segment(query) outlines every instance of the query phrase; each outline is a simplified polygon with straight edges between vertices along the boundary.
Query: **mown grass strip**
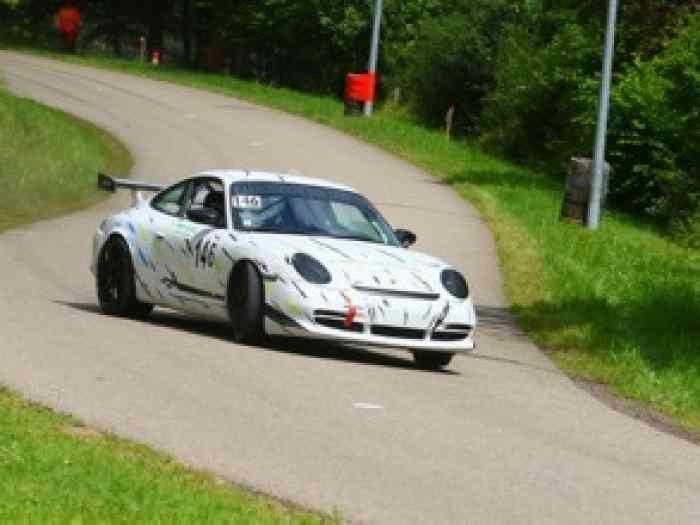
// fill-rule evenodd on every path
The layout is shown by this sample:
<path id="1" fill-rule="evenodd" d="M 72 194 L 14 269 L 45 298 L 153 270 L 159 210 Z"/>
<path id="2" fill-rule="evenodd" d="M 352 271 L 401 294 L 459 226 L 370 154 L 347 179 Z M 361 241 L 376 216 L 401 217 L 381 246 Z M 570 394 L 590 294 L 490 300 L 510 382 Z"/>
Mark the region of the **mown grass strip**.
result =
<path id="1" fill-rule="evenodd" d="M 96 190 L 95 175 L 100 170 L 125 174 L 131 168 L 132 160 L 126 148 L 111 135 L 87 122 L 76 119 L 61 112 L 41 105 L 33 101 L 14 96 L 0 85 L 0 184 L 3 189 L 3 204 L 0 208 L 0 231 L 38 220 L 53 217 L 91 205 L 107 195 Z"/>
<path id="2" fill-rule="evenodd" d="M 490 224 L 496 238 L 507 289 L 520 325 L 537 343 L 550 350 L 554 360 L 570 374 L 610 385 L 617 394 L 641 401 L 700 434 L 700 321 L 700 253 L 672 244 L 651 227 L 620 213 L 606 212 L 601 229 L 595 234 L 574 225 L 560 223 L 558 219 L 564 183 L 497 159 L 465 143 L 447 141 L 441 132 L 423 128 L 399 111 L 382 111 L 370 119 L 344 117 L 342 104 L 333 98 L 316 96 L 223 76 L 97 57 L 61 57 L 67 61 L 119 71 L 234 96 L 314 120 L 363 139 L 408 160 L 453 185 L 457 191 L 476 206 Z"/>
<path id="3" fill-rule="evenodd" d="M 231 486 L 209 475 L 190 470 L 168 457 L 141 446 L 86 429 L 73 419 L 50 411 L 25 401 L 0 388 L 0 524 L 125 524 L 204 524 L 307 525 L 338 522 L 334 519 L 311 514 Z"/>

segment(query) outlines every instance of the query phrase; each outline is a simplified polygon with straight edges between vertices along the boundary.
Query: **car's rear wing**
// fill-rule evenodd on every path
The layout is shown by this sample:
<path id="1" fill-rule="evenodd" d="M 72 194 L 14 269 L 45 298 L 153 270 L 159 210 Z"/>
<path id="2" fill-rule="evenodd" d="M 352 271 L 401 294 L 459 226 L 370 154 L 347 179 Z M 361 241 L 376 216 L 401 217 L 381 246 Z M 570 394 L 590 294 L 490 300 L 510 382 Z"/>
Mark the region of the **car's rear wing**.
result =
<path id="1" fill-rule="evenodd" d="M 97 182 L 98 188 L 105 191 L 114 192 L 118 189 L 128 189 L 134 191 L 149 191 L 156 192 L 161 190 L 165 187 L 159 184 L 135 181 L 124 179 L 116 179 L 102 173 L 98 173 L 98 180 Z"/>

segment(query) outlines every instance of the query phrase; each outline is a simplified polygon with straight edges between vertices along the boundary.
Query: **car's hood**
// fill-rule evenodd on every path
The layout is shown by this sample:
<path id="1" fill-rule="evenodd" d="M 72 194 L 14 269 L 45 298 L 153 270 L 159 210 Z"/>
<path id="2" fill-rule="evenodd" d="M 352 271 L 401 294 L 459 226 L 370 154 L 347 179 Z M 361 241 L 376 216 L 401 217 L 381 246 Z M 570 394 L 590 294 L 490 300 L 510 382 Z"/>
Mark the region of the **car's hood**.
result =
<path id="1" fill-rule="evenodd" d="M 411 250 L 368 242 L 322 237 L 313 237 L 296 235 L 264 234 L 246 234 L 246 237 L 257 244 L 271 250 L 283 258 L 290 257 L 297 253 L 305 253 L 317 259 L 327 267 L 333 276 L 333 282 L 348 286 L 423 293 L 440 293 L 442 289 L 439 277 L 441 269 L 447 266 L 444 262 L 434 257 Z"/>

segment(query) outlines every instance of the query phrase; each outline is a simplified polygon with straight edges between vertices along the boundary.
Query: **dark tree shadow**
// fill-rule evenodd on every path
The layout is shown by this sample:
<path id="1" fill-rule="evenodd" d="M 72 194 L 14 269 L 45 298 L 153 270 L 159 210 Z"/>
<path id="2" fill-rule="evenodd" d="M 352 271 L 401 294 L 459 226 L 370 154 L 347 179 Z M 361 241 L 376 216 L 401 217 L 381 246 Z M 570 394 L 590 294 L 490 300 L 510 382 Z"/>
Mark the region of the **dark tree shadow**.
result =
<path id="1" fill-rule="evenodd" d="M 581 378 L 574 378 L 577 385 L 596 397 L 607 406 L 658 429 L 694 443 L 700 443 L 700 435 L 649 405 L 648 398 L 656 398 L 658 403 L 668 404 L 690 415 L 695 415 L 700 404 L 700 384 L 697 379 L 697 372 L 700 368 L 700 295 L 690 287 L 662 285 L 651 285 L 645 290 L 636 290 L 639 296 L 617 304 L 604 297 L 593 297 L 552 302 L 542 302 L 516 311 L 522 322 L 539 332 L 565 338 L 560 347 L 576 348 L 609 364 L 619 375 L 628 373 L 628 377 L 618 375 L 618 380 L 633 382 L 636 378 L 628 369 L 627 360 L 635 368 L 633 361 L 637 356 L 642 360 L 642 372 L 649 376 L 643 389 L 646 400 L 638 401 L 622 398 L 609 386 Z M 672 372 L 673 376 L 663 380 L 665 372 Z M 567 334 L 573 334 L 570 343 L 566 342 Z M 633 357 L 621 357 L 628 353 L 633 353 Z M 655 380 L 663 381 L 653 386 Z"/>
<path id="2" fill-rule="evenodd" d="M 692 289 L 679 286 L 650 285 L 647 289 L 639 292 L 637 297 L 617 304 L 604 297 L 579 298 L 555 302 L 542 302 L 526 307 L 515 308 L 515 313 L 523 324 L 541 333 L 572 333 L 584 340 L 587 353 L 610 356 L 614 353 L 626 349 L 635 349 L 651 370 L 660 371 L 671 368 L 700 368 L 700 296 Z"/>
<path id="3" fill-rule="evenodd" d="M 558 180 L 554 177 L 546 175 L 530 170 L 513 166 L 501 166 L 495 165 L 487 167 L 483 167 L 478 164 L 466 164 L 449 172 L 441 179 L 432 179 L 433 183 L 452 186 L 467 183 L 482 186 L 491 186 L 534 189 L 538 190 L 563 192 L 563 180 Z"/>
<path id="4" fill-rule="evenodd" d="M 478 329 L 479 331 L 483 330 L 523 341 L 528 341 L 527 337 L 517 324 L 517 319 L 513 312 L 509 307 L 481 305 L 475 305 L 477 315 Z"/>
<path id="5" fill-rule="evenodd" d="M 336 360 L 353 363 L 387 367 L 447 375 L 461 375 L 451 369 L 429 370 L 418 368 L 410 357 L 403 358 L 346 344 L 313 339 L 275 337 L 258 346 L 240 346 L 251 350 L 280 352 L 312 358 Z M 137 322 L 184 331 L 203 337 L 213 338 L 232 343 L 230 327 L 225 323 L 198 319 L 173 310 L 157 308 L 147 319 L 130 321 Z M 100 316 L 104 315 L 97 304 L 82 302 L 54 301 L 61 305 Z"/>

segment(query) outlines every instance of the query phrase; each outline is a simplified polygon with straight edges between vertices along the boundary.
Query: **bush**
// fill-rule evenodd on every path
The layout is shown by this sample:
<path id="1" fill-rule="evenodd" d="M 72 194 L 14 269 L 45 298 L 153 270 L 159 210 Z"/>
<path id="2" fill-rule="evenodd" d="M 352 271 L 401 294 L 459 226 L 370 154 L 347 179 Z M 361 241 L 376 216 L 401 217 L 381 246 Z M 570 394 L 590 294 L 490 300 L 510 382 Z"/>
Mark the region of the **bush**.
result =
<path id="1" fill-rule="evenodd" d="M 672 229 L 674 240 L 679 244 L 687 248 L 700 251 L 700 208 L 690 217 L 679 220 L 673 222 Z"/>
<path id="2" fill-rule="evenodd" d="M 576 119 L 578 115 L 596 109 L 577 97 L 580 86 L 599 66 L 600 58 L 598 39 L 578 23 L 567 23 L 547 42 L 522 24 L 508 26 L 505 32 L 495 74 L 496 86 L 486 99 L 483 119 L 484 125 L 483 143 L 490 149 L 515 160 L 538 165 L 545 163 L 553 170 L 564 173 L 567 159 L 575 155 L 590 155 L 593 136 L 584 133 Z"/>
<path id="3" fill-rule="evenodd" d="M 416 46 L 401 76 L 411 106 L 421 120 L 430 125 L 444 125 L 444 118 L 450 106 L 455 105 L 455 128 L 457 132 L 476 132 L 483 98 L 493 85 L 493 73 L 497 44 L 501 29 L 510 12 L 509 3 L 501 0 L 479 0 L 471 3 L 469 10 L 426 20 L 419 27 Z"/>

